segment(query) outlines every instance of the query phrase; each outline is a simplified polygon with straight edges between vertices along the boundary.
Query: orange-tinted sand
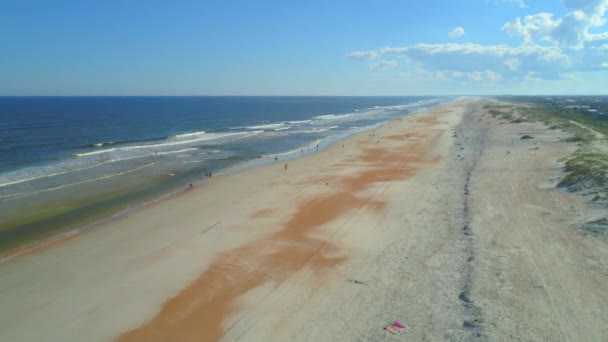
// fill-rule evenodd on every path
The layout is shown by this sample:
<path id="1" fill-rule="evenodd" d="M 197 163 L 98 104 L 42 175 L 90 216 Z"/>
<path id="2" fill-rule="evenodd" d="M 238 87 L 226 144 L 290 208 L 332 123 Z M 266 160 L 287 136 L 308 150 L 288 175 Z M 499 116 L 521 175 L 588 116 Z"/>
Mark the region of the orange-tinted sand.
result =
<path id="1" fill-rule="evenodd" d="M 385 204 L 368 191 L 374 184 L 395 181 L 409 177 L 426 164 L 436 162 L 438 157 L 429 155 L 428 147 L 436 134 L 423 132 L 407 133 L 411 139 L 392 139 L 392 143 L 358 142 L 365 145 L 361 150 L 361 154 L 348 160 L 347 165 L 356 166 L 357 173 L 332 179 L 331 183 L 340 185 L 330 193 L 306 200 L 299 204 L 295 213 L 282 227 L 279 231 L 268 238 L 250 243 L 236 249 L 225 252 L 218 256 L 203 274 L 174 297 L 168 300 L 157 315 L 145 324 L 122 335 L 119 341 L 216 341 L 226 332 L 225 319 L 237 309 L 237 299 L 251 290 L 267 282 L 271 282 L 272 286 L 278 287 L 292 274 L 305 266 L 320 274 L 329 271 L 332 267 L 344 261 L 348 256 L 336 246 L 329 242 L 315 237 L 312 233 L 322 228 L 325 224 L 363 208 L 381 210 Z M 270 216 L 275 210 L 271 207 L 254 212 L 252 219 Z M 422 122 L 428 126 L 433 125 L 436 121 L 432 119 Z M 335 167 L 345 167 L 345 161 L 340 161 Z"/>

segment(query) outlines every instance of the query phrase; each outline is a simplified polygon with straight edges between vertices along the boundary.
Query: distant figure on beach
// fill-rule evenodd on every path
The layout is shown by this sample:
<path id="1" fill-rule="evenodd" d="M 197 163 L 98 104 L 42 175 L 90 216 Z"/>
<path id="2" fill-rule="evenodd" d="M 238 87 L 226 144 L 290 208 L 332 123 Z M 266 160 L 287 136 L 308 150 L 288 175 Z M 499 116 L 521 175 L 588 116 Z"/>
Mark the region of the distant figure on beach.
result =
<path id="1" fill-rule="evenodd" d="M 318 151 L 319 146 L 317 143 L 316 148 Z"/>
<path id="2" fill-rule="evenodd" d="M 275 162 L 278 161 L 278 157 L 276 155 L 274 158 Z"/>
<path id="3" fill-rule="evenodd" d="M 193 184 L 191 182 L 190 184 L 190 188 L 193 188 Z"/>
<path id="4" fill-rule="evenodd" d="M 284 170 L 287 170 L 288 168 L 288 164 L 284 164 Z"/>
<path id="5" fill-rule="evenodd" d="M 210 178 L 212 177 L 212 173 L 210 171 L 208 174 L 209 179 Z"/>
<path id="6" fill-rule="evenodd" d="M 305 154 L 304 153 L 304 151 L 302 148 L 300 152 L 301 152 L 301 155 Z"/>

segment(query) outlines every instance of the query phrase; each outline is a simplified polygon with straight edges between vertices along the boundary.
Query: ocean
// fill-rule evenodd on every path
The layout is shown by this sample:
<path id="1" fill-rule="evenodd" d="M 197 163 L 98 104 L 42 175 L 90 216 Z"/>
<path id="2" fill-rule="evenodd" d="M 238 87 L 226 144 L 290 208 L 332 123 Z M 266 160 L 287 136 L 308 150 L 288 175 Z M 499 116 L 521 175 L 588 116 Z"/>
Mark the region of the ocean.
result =
<path id="1" fill-rule="evenodd" d="M 453 99 L 446 97 L 0 97 L 0 250 L 47 237 L 59 232 L 80 227 L 144 202 L 176 191 L 204 178 L 205 172 L 220 173 L 233 171 L 279 160 L 286 160 L 324 148 L 331 142 L 365 129 L 377 126 L 393 118 L 442 104 Z"/>

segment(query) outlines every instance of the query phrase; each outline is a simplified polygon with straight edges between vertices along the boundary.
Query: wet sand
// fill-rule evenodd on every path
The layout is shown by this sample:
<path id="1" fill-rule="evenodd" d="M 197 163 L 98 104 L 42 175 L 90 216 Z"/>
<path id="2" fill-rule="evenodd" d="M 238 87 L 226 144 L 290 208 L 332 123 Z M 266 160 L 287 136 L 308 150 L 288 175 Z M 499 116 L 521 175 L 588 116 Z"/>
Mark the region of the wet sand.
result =
<path id="1" fill-rule="evenodd" d="M 534 198 L 533 208 L 559 201 L 584 208 L 585 204 L 573 196 L 540 186 L 561 173 L 561 166 L 556 160 L 573 152 L 573 148 L 547 133 L 541 150 L 530 152 L 528 145 L 509 146 L 509 159 L 502 148 L 520 128 L 483 116 L 482 100 L 471 99 L 396 120 L 373 131 L 359 133 L 324 150 L 290 162 L 286 171 L 282 162 L 232 175 L 214 175 L 212 180 L 171 199 L 155 203 L 69 239 L 0 264 L 0 340 L 21 341 L 168 341 L 280 341 L 289 340 L 316 341 L 391 340 L 396 338 L 381 328 L 396 319 L 405 324 L 407 340 L 507 340 L 549 340 L 561 336 L 582 336 L 584 341 L 606 336 L 606 271 L 601 244 L 570 233 L 566 222 L 559 223 L 560 207 L 545 209 L 554 213 L 551 229 L 558 229 L 560 253 L 573 263 L 558 267 L 538 268 L 539 257 L 546 267 L 555 251 L 523 245 L 539 237 L 551 241 L 525 199 Z M 521 191 L 512 197 L 503 185 L 520 182 L 519 176 L 531 172 L 523 201 Z M 510 220 L 517 220 L 518 229 L 525 229 L 526 239 L 509 240 Z M 590 297 L 582 303 L 555 299 L 565 294 Z M 542 277 L 546 292 L 536 295 L 527 291 Z M 496 206 L 504 208 L 504 222 L 492 215 Z M 545 132 L 545 127 L 527 123 L 525 129 Z M 588 280 L 578 283 L 568 280 L 577 275 Z M 565 319 L 559 312 L 572 311 L 574 315 Z M 534 308 L 525 308 L 526 301 L 534 301 Z M 558 283 L 564 292 L 554 292 Z"/>

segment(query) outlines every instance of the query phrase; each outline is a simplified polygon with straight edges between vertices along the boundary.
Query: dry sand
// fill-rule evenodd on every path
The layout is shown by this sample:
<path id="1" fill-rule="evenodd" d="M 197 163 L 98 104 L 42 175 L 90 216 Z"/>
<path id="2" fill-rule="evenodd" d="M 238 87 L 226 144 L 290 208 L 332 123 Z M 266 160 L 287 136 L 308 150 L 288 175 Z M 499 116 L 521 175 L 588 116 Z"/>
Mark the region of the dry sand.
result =
<path id="1" fill-rule="evenodd" d="M 287 170 L 279 163 L 231 175 L 220 176 L 178 196 L 148 206 L 72 238 L 0 263 L 0 341 L 9 341 L 263 341 L 463 341 L 476 340 L 509 341 L 608 341 L 608 249 L 605 242 L 578 234 L 572 226 L 593 213 L 578 197 L 553 189 L 563 167 L 557 160 L 574 152 L 574 147 L 559 141 L 565 135 L 536 124 L 504 124 L 485 115 L 481 108 L 484 100 L 470 99 L 399 119 L 370 132 L 364 132 L 333 145 L 326 150 L 291 161 Z M 381 329 L 395 319 L 406 325 L 406 332 L 395 336 Z M 534 140 L 518 140 L 521 131 L 537 133 Z"/>

